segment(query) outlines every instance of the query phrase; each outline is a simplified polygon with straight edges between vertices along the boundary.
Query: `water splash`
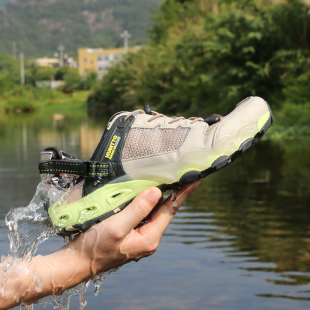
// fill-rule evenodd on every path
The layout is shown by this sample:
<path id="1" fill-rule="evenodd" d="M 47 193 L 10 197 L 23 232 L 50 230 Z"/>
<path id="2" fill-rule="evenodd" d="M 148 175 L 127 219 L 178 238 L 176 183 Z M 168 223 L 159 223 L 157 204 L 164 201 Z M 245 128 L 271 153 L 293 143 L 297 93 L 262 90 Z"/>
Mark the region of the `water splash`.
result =
<path id="1" fill-rule="evenodd" d="M 94 276 L 92 279 L 93 282 L 95 287 L 94 294 L 96 296 L 98 296 L 99 295 L 100 287 L 107 275 L 116 274 L 119 272 L 119 268 L 116 268 L 112 269 L 107 272 L 105 272 L 101 274 Z"/>
<path id="2" fill-rule="evenodd" d="M 45 304 L 45 305 L 49 303 L 50 304 L 56 309 L 58 308 L 62 310 L 68 310 L 70 305 L 70 299 L 72 295 L 79 295 L 80 305 L 80 310 L 84 310 L 87 303 L 85 299 L 85 293 L 88 286 L 88 282 L 86 283 L 82 283 L 73 288 L 70 289 L 66 291 L 61 295 L 57 296 L 48 296 L 40 300 L 39 302 Z"/>
<path id="3" fill-rule="evenodd" d="M 49 206 L 57 202 L 61 205 L 65 205 L 72 190 L 75 178 L 63 176 L 60 180 L 52 175 L 48 175 L 38 184 L 35 195 L 28 206 L 13 209 L 6 215 L 6 224 L 10 231 L 9 235 L 10 247 L 8 257 L 2 257 L 0 261 L 5 262 L 4 278 L 5 282 L 2 287 L 0 283 L 0 292 L 5 292 L 6 275 L 8 271 L 12 271 L 13 267 L 17 275 L 26 274 L 30 272 L 27 267 L 19 268 L 18 266 L 25 266 L 25 262 L 30 267 L 31 261 L 37 250 L 39 245 L 47 239 L 57 233 L 56 229 L 52 225 L 47 212 Z M 62 295 L 56 296 L 48 296 L 38 301 L 45 306 L 49 303 L 53 305 L 54 309 L 68 310 L 70 305 L 70 299 L 72 295 L 78 294 L 80 302 L 80 310 L 84 310 L 87 303 L 85 299 L 85 293 L 89 283 L 82 283 L 66 291 Z M 94 294 L 98 296 L 100 287 L 107 274 L 117 273 L 119 269 L 114 269 L 109 272 L 97 275 L 93 279 L 95 290 Z M 35 274 L 33 285 L 38 292 L 42 289 L 42 280 L 40 274 Z M 20 304 L 26 310 L 33 310 L 33 305 Z M 64 239 L 65 243 L 70 242 L 70 237 Z"/>

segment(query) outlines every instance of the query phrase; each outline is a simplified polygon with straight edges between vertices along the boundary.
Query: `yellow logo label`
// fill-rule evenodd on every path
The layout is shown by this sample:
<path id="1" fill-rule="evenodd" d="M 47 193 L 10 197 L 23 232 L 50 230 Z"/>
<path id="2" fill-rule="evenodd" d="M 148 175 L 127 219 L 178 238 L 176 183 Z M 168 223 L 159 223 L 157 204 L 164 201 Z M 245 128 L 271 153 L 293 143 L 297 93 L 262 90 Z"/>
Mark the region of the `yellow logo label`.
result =
<path id="1" fill-rule="evenodd" d="M 112 160 L 114 154 L 118 144 L 121 138 L 119 136 L 115 135 L 113 136 L 107 151 L 105 155 L 105 158 Z"/>

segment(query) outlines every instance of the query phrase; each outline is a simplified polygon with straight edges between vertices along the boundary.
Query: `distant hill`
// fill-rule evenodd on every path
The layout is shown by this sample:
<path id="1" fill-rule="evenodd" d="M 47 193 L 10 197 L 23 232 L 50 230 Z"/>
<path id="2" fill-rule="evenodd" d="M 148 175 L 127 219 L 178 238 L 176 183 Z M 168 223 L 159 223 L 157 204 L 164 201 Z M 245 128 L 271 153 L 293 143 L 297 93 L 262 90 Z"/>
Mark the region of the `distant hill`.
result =
<path id="1" fill-rule="evenodd" d="M 0 34 L 0 51 L 8 53 L 12 53 L 12 41 L 16 42 L 17 46 L 17 51 L 23 50 L 27 56 L 52 56 L 57 50 L 57 46 L 61 43 L 65 44 L 66 52 L 72 53 L 76 53 L 78 47 L 115 47 L 122 46 L 123 42 L 119 34 L 126 28 L 132 35 L 130 43 L 139 44 L 146 42 L 147 34 L 146 29 L 151 26 L 150 17 L 150 10 L 159 8 L 161 0 L 14 0 L 0 0 Z"/>
<path id="2" fill-rule="evenodd" d="M 0 0 L 0 11 L 7 3 L 12 2 L 12 0 Z"/>

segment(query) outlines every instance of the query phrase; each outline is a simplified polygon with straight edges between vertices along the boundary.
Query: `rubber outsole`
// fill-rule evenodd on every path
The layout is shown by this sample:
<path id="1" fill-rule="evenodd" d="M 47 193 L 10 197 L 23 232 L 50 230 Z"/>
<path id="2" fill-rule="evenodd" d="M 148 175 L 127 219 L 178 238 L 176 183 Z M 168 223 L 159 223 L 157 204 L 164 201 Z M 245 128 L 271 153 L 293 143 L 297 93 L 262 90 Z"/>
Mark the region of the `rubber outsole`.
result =
<path id="1" fill-rule="evenodd" d="M 170 184 L 163 184 L 157 187 L 163 192 L 170 190 L 176 190 L 182 186 L 196 181 L 206 177 L 219 170 L 225 167 L 229 164 L 233 162 L 240 157 L 249 149 L 254 145 L 261 139 L 273 122 L 273 117 L 271 109 L 268 104 L 268 107 L 270 112 L 270 116 L 265 124 L 261 129 L 255 136 L 244 141 L 240 145 L 238 150 L 229 156 L 225 155 L 218 158 L 212 163 L 211 167 L 205 170 L 201 171 L 190 171 L 185 173 L 179 180 L 180 181 Z M 62 236 L 75 234 L 80 232 L 84 232 L 94 225 L 102 221 L 124 209 L 128 205 L 130 204 L 133 199 L 117 207 L 118 212 L 112 211 L 109 212 L 93 219 L 85 222 L 81 224 L 77 224 L 70 228 L 63 228 L 57 233 Z"/>

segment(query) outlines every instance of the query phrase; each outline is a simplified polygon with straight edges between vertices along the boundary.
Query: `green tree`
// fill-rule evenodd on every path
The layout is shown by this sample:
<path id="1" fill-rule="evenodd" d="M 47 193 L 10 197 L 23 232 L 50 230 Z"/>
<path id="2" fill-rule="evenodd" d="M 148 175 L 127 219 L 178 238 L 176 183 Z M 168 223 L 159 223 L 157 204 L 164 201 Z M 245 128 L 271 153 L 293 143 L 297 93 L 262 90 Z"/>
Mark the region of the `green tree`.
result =
<path id="1" fill-rule="evenodd" d="M 7 55 L 3 53 L 0 53 L 0 97 L 5 91 L 6 90 L 15 87 L 15 85 L 19 83 L 20 81 L 19 65 L 19 61 L 10 56 Z"/>
<path id="2" fill-rule="evenodd" d="M 151 39 L 150 45 L 135 55 L 130 55 L 111 69 L 104 78 L 101 84 L 89 98 L 89 106 L 101 105 L 113 112 L 126 109 L 134 109 L 149 103 L 159 111 L 173 114 L 182 113 L 210 114 L 216 112 L 224 114 L 231 110 L 238 101 L 249 95 L 257 95 L 267 98 L 274 107 L 280 106 L 282 102 L 310 97 L 306 84 L 309 68 L 310 19 L 309 7 L 299 0 L 292 0 L 279 4 L 273 4 L 269 1 L 219 1 L 195 0 L 182 3 L 172 0 L 163 2 L 160 10 L 153 18 L 153 28 L 150 33 Z M 291 22 L 294 22 L 293 29 L 288 29 Z M 299 97 L 298 90 L 299 86 L 302 90 Z"/>

